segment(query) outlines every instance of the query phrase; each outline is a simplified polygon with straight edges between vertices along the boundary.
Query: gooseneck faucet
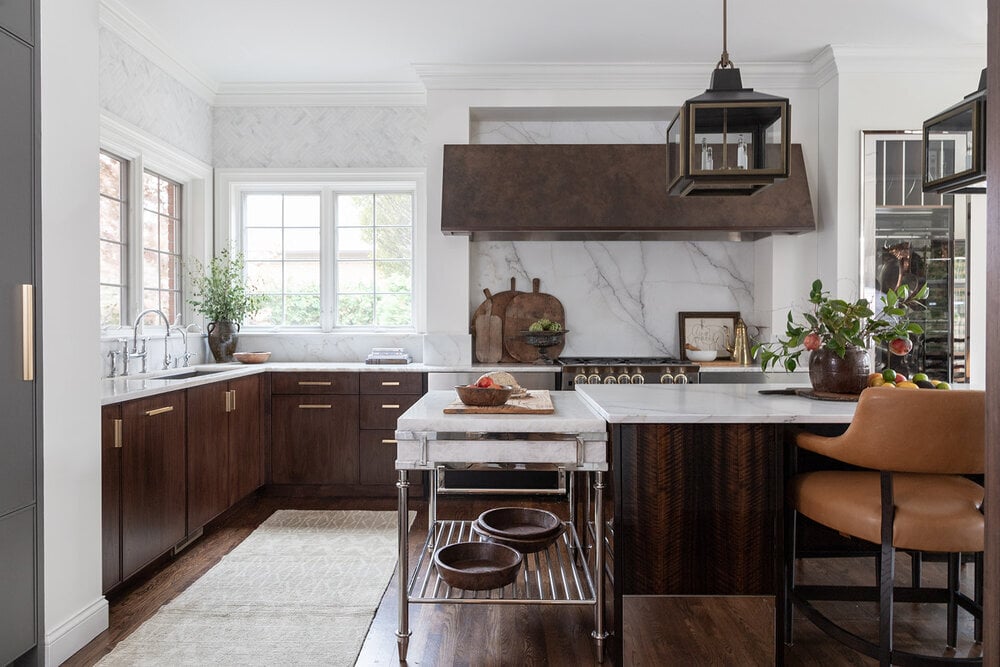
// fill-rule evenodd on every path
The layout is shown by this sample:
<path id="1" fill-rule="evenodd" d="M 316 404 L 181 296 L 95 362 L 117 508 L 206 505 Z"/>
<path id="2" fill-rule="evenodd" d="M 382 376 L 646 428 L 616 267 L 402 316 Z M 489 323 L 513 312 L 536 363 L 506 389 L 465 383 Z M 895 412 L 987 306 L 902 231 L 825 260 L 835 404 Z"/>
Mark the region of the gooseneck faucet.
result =
<path id="1" fill-rule="evenodd" d="M 163 370 L 169 369 L 170 361 L 169 347 L 167 341 L 169 339 L 171 330 L 169 320 L 162 310 L 149 308 L 139 313 L 133 323 L 133 344 L 131 353 L 127 356 L 142 358 L 142 372 L 146 372 L 146 360 L 147 356 L 146 343 L 146 339 L 143 337 L 143 346 L 141 352 L 138 348 L 138 338 L 144 316 L 148 314 L 158 314 L 163 321 L 166 329 L 166 334 L 164 342 L 164 351 Z"/>

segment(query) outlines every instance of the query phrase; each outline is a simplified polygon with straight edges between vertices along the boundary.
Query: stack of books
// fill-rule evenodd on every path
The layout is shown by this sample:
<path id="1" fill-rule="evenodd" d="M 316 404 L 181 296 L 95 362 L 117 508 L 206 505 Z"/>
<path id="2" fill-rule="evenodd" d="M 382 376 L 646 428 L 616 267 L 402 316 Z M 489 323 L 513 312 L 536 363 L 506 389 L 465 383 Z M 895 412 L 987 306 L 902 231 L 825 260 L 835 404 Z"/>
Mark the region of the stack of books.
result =
<path id="1" fill-rule="evenodd" d="M 373 348 L 366 359 L 366 364 L 407 364 L 412 362 L 412 357 L 402 348 Z"/>

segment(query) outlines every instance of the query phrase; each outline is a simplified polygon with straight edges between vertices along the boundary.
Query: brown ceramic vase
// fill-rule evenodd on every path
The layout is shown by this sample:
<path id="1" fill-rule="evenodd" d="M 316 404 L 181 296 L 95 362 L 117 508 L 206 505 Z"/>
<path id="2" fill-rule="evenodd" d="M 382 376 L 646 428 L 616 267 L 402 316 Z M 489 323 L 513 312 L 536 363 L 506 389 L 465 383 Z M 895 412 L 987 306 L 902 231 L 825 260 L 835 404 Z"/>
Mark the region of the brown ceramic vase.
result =
<path id="1" fill-rule="evenodd" d="M 843 359 L 836 352 L 823 348 L 811 352 L 809 364 L 809 376 L 814 391 L 841 394 L 859 394 L 867 386 L 869 371 L 869 364 L 867 350 L 856 347 L 848 347 Z"/>
<path id="2" fill-rule="evenodd" d="M 233 354 L 236 350 L 239 327 L 238 323 L 230 321 L 215 321 L 208 324 L 207 328 L 209 348 L 214 358 L 217 363 L 233 362 Z"/>

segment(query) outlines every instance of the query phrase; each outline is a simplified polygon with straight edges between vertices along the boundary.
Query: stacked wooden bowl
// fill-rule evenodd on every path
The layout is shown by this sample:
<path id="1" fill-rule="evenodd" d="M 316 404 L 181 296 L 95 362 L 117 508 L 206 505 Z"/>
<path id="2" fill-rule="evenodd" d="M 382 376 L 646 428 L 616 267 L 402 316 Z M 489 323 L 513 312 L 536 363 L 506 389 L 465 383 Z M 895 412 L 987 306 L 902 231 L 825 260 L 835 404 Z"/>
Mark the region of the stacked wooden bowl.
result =
<path id="1" fill-rule="evenodd" d="M 510 547 L 523 554 L 536 552 L 546 549 L 558 539 L 563 531 L 564 527 L 560 519 L 554 514 L 544 510 L 522 507 L 504 507 L 492 509 L 482 513 L 473 524 L 473 530 L 488 541 Z"/>

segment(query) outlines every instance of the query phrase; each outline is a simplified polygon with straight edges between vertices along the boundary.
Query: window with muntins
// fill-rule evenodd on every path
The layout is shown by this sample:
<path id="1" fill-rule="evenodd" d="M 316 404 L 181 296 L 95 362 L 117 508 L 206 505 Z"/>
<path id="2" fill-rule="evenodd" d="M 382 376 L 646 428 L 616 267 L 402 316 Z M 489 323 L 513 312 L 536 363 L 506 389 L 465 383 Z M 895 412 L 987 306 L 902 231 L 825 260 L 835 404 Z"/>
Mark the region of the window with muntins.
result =
<path id="1" fill-rule="evenodd" d="M 101 152 L 99 176 L 100 218 L 100 291 L 101 327 L 118 327 L 126 324 L 128 296 L 127 291 L 127 226 L 128 199 L 127 194 L 127 162 L 109 153 Z"/>
<path id="2" fill-rule="evenodd" d="M 183 307 L 182 291 L 181 218 L 181 185 L 149 170 L 143 172 L 142 259 L 142 309 L 157 308 L 165 314 L 170 322 L 175 322 Z M 155 325 L 161 322 L 154 316 L 148 316 L 146 323 Z"/>
<path id="3" fill-rule="evenodd" d="M 283 189 L 243 191 L 238 204 L 248 281 L 265 296 L 264 306 L 247 326 L 334 329 L 388 329 L 413 327 L 413 293 L 414 275 L 413 234 L 415 197 L 412 191 L 345 188 L 330 183 L 312 191 Z"/>

